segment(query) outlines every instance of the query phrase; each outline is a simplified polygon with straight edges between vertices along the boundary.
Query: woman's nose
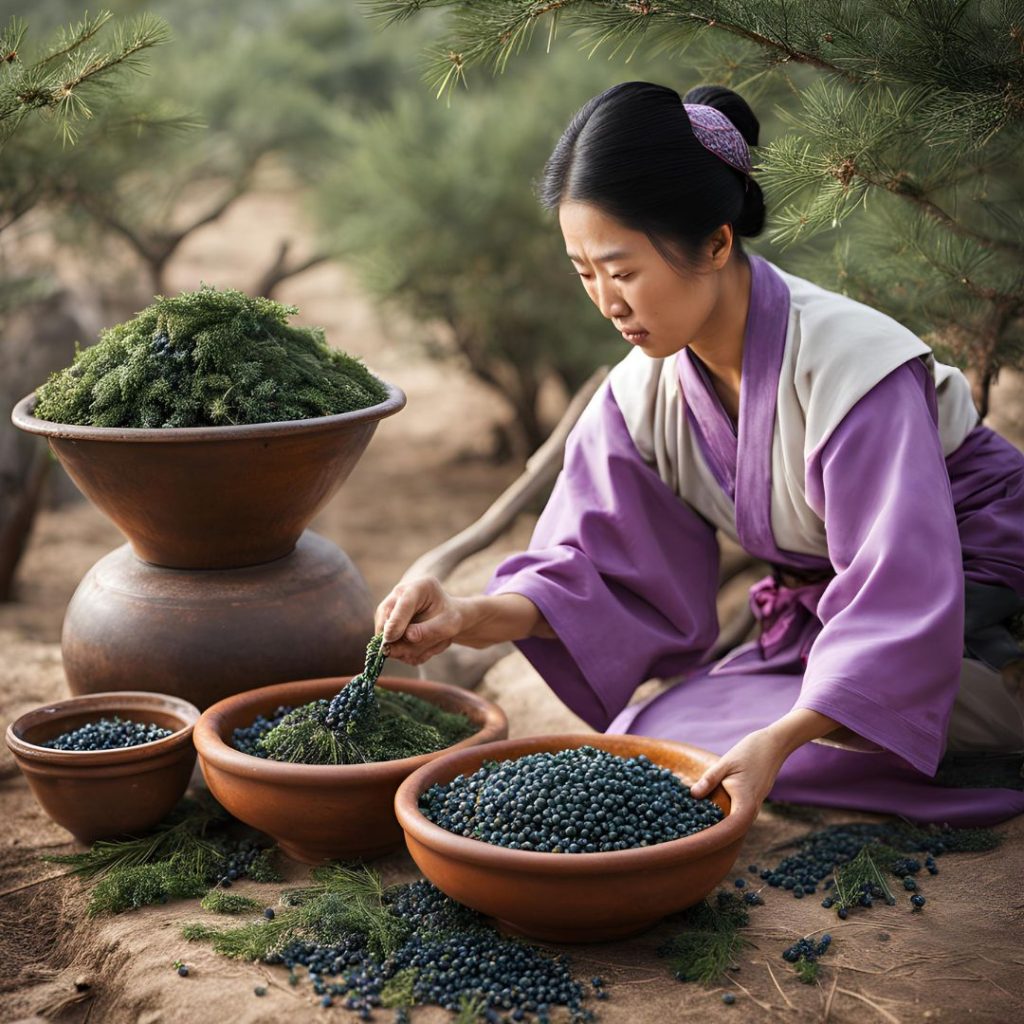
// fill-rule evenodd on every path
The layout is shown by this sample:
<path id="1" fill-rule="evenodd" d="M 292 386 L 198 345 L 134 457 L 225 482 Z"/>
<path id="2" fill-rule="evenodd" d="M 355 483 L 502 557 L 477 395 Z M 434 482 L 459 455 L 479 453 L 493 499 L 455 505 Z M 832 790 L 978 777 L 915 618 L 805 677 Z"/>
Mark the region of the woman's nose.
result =
<path id="1" fill-rule="evenodd" d="M 621 318 L 629 314 L 629 306 L 616 291 L 610 285 L 599 288 L 598 300 L 597 304 L 602 314 L 606 319 Z"/>

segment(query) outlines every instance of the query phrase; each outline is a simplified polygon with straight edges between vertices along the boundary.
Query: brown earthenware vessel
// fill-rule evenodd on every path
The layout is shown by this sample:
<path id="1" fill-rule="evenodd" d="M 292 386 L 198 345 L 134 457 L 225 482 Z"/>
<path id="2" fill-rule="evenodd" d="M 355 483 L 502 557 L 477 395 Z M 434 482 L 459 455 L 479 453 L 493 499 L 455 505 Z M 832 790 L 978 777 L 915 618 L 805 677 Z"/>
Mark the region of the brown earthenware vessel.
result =
<path id="1" fill-rule="evenodd" d="M 722 821 L 698 833 L 658 845 L 604 853 L 560 854 L 513 850 L 457 835 L 432 823 L 419 809 L 419 797 L 430 787 L 476 771 L 485 761 L 514 759 L 537 752 L 553 752 L 589 745 L 627 758 L 643 754 L 657 764 L 670 768 L 685 784 L 693 784 L 718 756 L 691 745 L 631 735 L 553 735 L 510 740 L 448 753 L 419 769 L 400 786 L 394 806 L 410 852 L 424 876 L 453 899 L 492 917 L 507 931 L 547 942 L 585 943 L 617 939 L 649 929 L 666 915 L 690 907 L 705 897 L 731 870 L 751 821 L 730 817 L 730 798 L 720 786 L 709 797 L 727 814 Z"/>
<path id="2" fill-rule="evenodd" d="M 232 696 L 206 710 L 196 725 L 194 737 L 200 765 L 211 793 L 234 817 L 273 837 L 288 856 L 308 864 L 331 860 L 374 859 L 402 845 L 402 831 L 394 817 L 394 798 L 399 785 L 412 772 L 441 756 L 445 751 L 392 761 L 352 765 L 307 765 L 279 762 L 242 753 L 229 744 L 234 729 L 251 725 L 258 715 L 270 715 L 278 706 L 297 706 L 336 694 L 353 677 L 336 677 L 301 681 L 265 687 Z M 503 711 L 495 704 L 472 693 L 449 685 L 415 679 L 380 677 L 377 685 L 390 690 L 405 692 L 438 705 L 446 711 L 463 713 L 478 727 L 476 732 L 447 750 L 457 751 L 506 737 L 508 725 Z"/>
<path id="3" fill-rule="evenodd" d="M 49 816 L 83 843 L 142 832 L 159 823 L 181 798 L 187 787 L 195 761 L 192 732 L 201 712 L 188 702 L 158 693 L 123 691 L 89 695 L 42 706 L 19 717 L 7 727 L 5 740 L 37 800 Z M 97 751 L 65 751 L 46 748 L 39 744 L 90 722 L 115 716 L 175 730 L 167 738 L 135 746 Z"/>
<path id="4" fill-rule="evenodd" d="M 406 396 L 384 381 L 388 398 L 372 407 L 338 415 L 240 426 L 153 429 L 105 428 L 59 424 L 34 417 L 35 395 L 20 400 L 11 418 L 20 429 L 43 436 L 81 491 L 127 535 L 130 544 L 101 559 L 84 577 L 68 608 L 61 640 L 70 691 L 78 695 L 122 687 L 177 695 L 203 708 L 229 694 L 283 681 L 359 671 L 364 663 L 366 641 L 373 631 L 373 602 L 362 574 L 336 545 L 304 528 L 346 479 L 382 419 L 403 409 Z"/>
<path id="5" fill-rule="evenodd" d="M 11 417 L 20 429 L 45 436 L 57 458 L 83 493 L 123 531 L 139 558 L 154 565 L 182 569 L 236 568 L 272 561 L 288 554 L 307 525 L 346 479 L 372 437 L 379 421 L 403 409 L 406 400 L 402 390 L 387 384 L 388 398 L 376 405 L 348 413 L 297 420 L 235 426 L 154 429 L 97 427 L 61 424 L 34 417 L 35 393 L 18 402 Z"/>
<path id="6" fill-rule="evenodd" d="M 289 555 L 274 562 L 232 570 L 171 570 L 142 563 L 125 544 L 102 558 L 86 573 L 68 605 L 62 631 L 62 660 L 71 694 L 125 688 L 175 694 L 203 709 L 232 694 L 298 678 L 318 678 L 362 668 L 367 640 L 373 631 L 373 603 L 367 586 L 353 562 L 333 543 L 307 529 Z"/>

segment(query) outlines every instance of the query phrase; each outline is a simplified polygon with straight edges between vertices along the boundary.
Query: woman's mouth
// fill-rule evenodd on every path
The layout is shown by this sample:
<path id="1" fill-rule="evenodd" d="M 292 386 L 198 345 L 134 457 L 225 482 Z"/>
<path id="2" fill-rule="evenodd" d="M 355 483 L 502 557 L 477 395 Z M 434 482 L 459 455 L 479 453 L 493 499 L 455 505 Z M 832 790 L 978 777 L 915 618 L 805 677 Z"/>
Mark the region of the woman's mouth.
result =
<path id="1" fill-rule="evenodd" d="M 621 329 L 620 332 L 625 339 L 632 344 L 638 344 L 645 340 L 650 333 L 643 329 L 633 330 Z"/>

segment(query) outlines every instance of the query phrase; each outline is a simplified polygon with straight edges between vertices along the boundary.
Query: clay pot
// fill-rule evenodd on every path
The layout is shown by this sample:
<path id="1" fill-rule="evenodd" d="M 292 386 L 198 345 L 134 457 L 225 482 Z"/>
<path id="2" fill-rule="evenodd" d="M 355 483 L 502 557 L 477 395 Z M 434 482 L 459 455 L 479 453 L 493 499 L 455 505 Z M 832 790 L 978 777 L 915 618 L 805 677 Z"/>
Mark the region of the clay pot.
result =
<path id="1" fill-rule="evenodd" d="M 295 706 L 335 695 L 351 676 L 307 680 L 270 686 L 229 697 L 206 710 L 195 727 L 195 739 L 200 765 L 211 793 L 234 817 L 273 837 L 288 856 L 305 863 L 320 863 L 326 860 L 376 859 L 402 846 L 402 831 L 394 817 L 394 797 L 399 786 L 410 773 L 443 755 L 445 751 L 387 762 L 331 766 L 290 764 L 246 755 L 229 744 L 233 729 L 250 726 L 259 714 L 268 715 L 280 706 Z M 462 713 L 479 727 L 476 733 L 447 749 L 454 752 L 507 736 L 507 718 L 496 704 L 453 686 L 414 679 L 381 677 L 377 683 L 386 689 L 410 693 L 450 711 Z"/>
<path id="2" fill-rule="evenodd" d="M 159 823 L 178 802 L 188 786 L 196 755 L 192 742 L 193 726 L 200 714 L 197 708 L 185 701 L 157 693 L 125 691 L 94 694 L 46 705 L 24 714 L 8 726 L 5 740 L 37 800 L 49 816 L 83 843 L 143 832 Z M 66 732 L 113 714 L 175 730 L 170 737 L 137 746 L 100 751 L 59 751 L 38 745 Z"/>
<path id="3" fill-rule="evenodd" d="M 364 580 L 349 558 L 334 544 L 307 529 L 290 555 L 270 563 L 233 570 L 169 570 L 138 561 L 127 544 L 100 559 L 86 574 L 68 606 L 63 625 L 62 650 L 64 669 L 72 694 L 120 688 L 172 693 L 203 709 L 232 694 L 296 678 L 318 678 L 361 669 L 367 640 L 373 631 L 373 601 Z"/>
<path id="4" fill-rule="evenodd" d="M 280 681 L 358 672 L 363 665 L 367 640 L 373 631 L 373 607 L 366 581 L 340 548 L 304 528 L 346 479 L 382 419 L 404 408 L 405 395 L 387 384 L 388 398 L 373 407 L 333 416 L 241 426 L 154 429 L 102 428 L 59 424 L 34 418 L 35 395 L 22 399 L 14 409 L 12 421 L 23 430 L 42 435 L 82 492 L 126 534 L 131 544 L 106 556 L 86 575 L 72 599 L 63 625 L 62 652 L 72 694 L 108 691 L 117 686 L 173 694 L 204 707 L 229 694 Z"/>
<path id="5" fill-rule="evenodd" d="M 124 532 L 139 558 L 154 565 L 182 569 L 235 568 L 269 562 L 289 554 L 305 527 L 343 483 L 365 449 L 380 420 L 403 409 L 406 396 L 397 388 L 388 384 L 388 398 L 380 404 L 350 413 L 299 420 L 237 426 L 155 429 L 90 427 L 55 423 L 34 418 L 35 394 L 20 400 L 11 419 L 20 429 L 47 437 L 50 447 L 81 491 Z"/>
<path id="6" fill-rule="evenodd" d="M 720 786 L 709 797 L 728 815 L 722 821 L 694 835 L 653 846 L 603 853 L 569 854 L 540 853 L 508 849 L 451 833 L 431 822 L 419 809 L 419 798 L 429 787 L 476 771 L 486 760 L 507 760 L 538 752 L 553 752 L 590 745 L 627 758 L 644 754 L 653 762 L 673 770 L 686 784 L 693 784 L 718 757 L 694 746 L 632 735 L 555 735 L 508 740 L 448 753 L 419 769 L 400 786 L 394 806 L 411 854 L 424 876 L 454 900 L 495 918 L 505 931 L 548 942 L 587 943 L 617 939 L 647 930 L 665 916 L 698 903 L 730 872 L 752 820 L 729 817 L 730 799 Z"/>

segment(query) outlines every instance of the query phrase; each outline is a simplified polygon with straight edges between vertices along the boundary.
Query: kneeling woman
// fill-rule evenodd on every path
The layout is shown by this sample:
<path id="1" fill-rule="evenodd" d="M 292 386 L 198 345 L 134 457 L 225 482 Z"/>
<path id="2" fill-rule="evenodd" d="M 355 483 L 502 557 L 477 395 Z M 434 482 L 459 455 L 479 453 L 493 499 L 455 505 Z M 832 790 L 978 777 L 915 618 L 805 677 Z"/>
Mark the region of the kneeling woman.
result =
<path id="1" fill-rule="evenodd" d="M 1024 608 L 1024 455 L 980 423 L 961 372 L 936 362 L 926 344 L 886 315 L 789 274 L 741 248 L 740 237 L 758 235 L 765 219 L 761 190 L 752 178 L 748 144 L 757 144 L 758 122 L 742 99 L 725 89 L 701 88 L 685 97 L 656 84 L 626 83 L 603 92 L 578 111 L 546 164 L 541 200 L 557 212 L 569 257 L 592 301 L 631 346 L 571 432 L 562 472 L 527 550 L 504 561 L 483 596 L 455 599 L 429 578 L 395 588 L 376 612 L 394 656 L 417 665 L 454 642 L 476 647 L 513 639 L 564 703 L 595 728 L 688 741 L 723 755 L 693 789 L 700 796 L 722 781 L 738 814 L 754 816 L 764 797 L 891 812 L 954 824 L 990 823 L 1024 811 L 1024 791 L 944 788 L 931 779 L 946 751 L 1024 752 L 1024 705 L 1019 686 L 1022 652 L 1009 628 Z M 750 594 L 761 637 L 711 665 L 703 663 L 716 637 L 717 529 L 775 568 Z M 683 681 L 645 703 L 626 706 L 639 683 L 651 677 L 679 677 Z"/>

